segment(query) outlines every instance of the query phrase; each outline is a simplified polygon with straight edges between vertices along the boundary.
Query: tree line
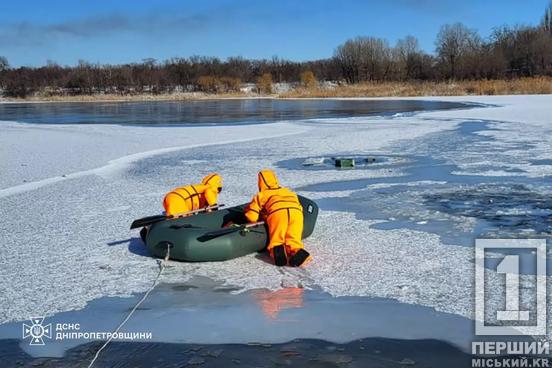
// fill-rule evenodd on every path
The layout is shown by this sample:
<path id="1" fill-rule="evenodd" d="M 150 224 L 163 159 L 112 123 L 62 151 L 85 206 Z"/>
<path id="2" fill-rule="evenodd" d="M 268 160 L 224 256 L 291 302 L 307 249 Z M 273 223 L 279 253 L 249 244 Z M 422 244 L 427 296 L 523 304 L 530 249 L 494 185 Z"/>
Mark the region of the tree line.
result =
<path id="1" fill-rule="evenodd" d="M 421 50 L 416 37 L 408 36 L 400 40 L 392 48 L 385 39 L 370 37 L 359 37 L 347 41 L 336 49 L 334 56 L 341 69 L 343 79 L 350 83 L 369 81 L 438 80 L 457 80 L 496 79 L 523 77 L 548 76 L 552 75 L 552 34 L 549 15 L 541 27 L 520 26 L 495 28 L 489 40 L 483 40 L 477 32 L 459 23 L 442 26 L 435 41 L 436 51 L 433 56 Z"/>
<path id="2" fill-rule="evenodd" d="M 358 37 L 348 40 L 336 48 L 333 56 L 322 60 L 295 62 L 276 57 L 262 60 L 250 60 L 239 57 L 231 57 L 225 60 L 214 57 L 194 56 L 187 58 L 174 58 L 160 62 L 154 59 L 146 59 L 141 62 L 119 65 L 97 64 L 81 61 L 75 66 L 61 66 L 50 60 L 45 66 L 12 68 L 5 57 L 0 57 L 0 88 L 4 96 L 15 97 L 24 97 L 38 92 L 49 95 L 112 94 L 155 94 L 198 91 L 210 93 L 238 92 L 246 82 L 253 84 L 259 93 L 270 93 L 273 83 L 297 83 L 309 88 L 318 86 L 317 81 L 330 81 L 341 83 L 420 80 L 425 81 L 495 79 L 552 75 L 552 2 L 538 26 L 505 26 L 495 29 L 490 37 L 485 40 L 475 31 L 460 23 L 443 25 L 435 39 L 435 53 L 430 54 L 422 50 L 417 39 L 410 35 L 391 45 L 384 38 Z"/>
<path id="3" fill-rule="evenodd" d="M 52 95 L 107 94 L 138 94 L 149 93 L 153 94 L 200 91 L 210 93 L 238 92 L 244 82 L 258 84 L 261 89 L 267 84 L 296 81 L 300 80 L 302 71 L 309 70 L 321 77 L 337 81 L 340 77 L 339 69 L 331 59 L 305 62 L 294 62 L 275 57 L 269 60 L 249 60 L 239 57 L 233 57 L 223 60 L 215 57 L 193 56 L 189 58 L 174 58 L 161 62 L 151 59 L 146 59 L 141 62 L 120 65 L 95 64 L 80 60 L 76 66 L 62 66 L 50 61 L 44 66 L 10 68 L 5 58 L 0 58 L 0 87 L 6 97 L 23 97 L 36 92 L 40 92 Z"/>

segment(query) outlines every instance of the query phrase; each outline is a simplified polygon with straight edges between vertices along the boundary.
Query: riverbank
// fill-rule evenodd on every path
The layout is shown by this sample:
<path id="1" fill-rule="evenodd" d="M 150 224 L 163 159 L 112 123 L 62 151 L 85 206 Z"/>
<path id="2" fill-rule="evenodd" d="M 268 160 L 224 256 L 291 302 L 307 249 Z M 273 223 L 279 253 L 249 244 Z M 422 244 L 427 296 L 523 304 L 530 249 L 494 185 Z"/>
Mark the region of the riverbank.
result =
<path id="1" fill-rule="evenodd" d="M 352 97 L 409 97 L 432 96 L 466 96 L 540 94 L 552 94 L 552 78 L 546 77 L 538 78 L 525 78 L 506 80 L 485 80 L 463 81 L 437 82 L 424 81 L 392 82 L 348 84 L 338 85 L 333 88 L 317 88 L 311 89 L 297 88 L 278 95 L 283 98 L 313 98 Z"/>
<path id="2" fill-rule="evenodd" d="M 395 82 L 378 82 L 351 84 L 324 83 L 315 88 L 306 88 L 280 82 L 278 89 L 283 92 L 271 94 L 261 94 L 250 92 L 207 93 L 203 92 L 187 92 L 152 94 L 103 94 L 81 95 L 53 95 L 39 92 L 32 96 L 24 98 L 16 98 L 0 97 L 0 103 L 5 102 L 125 102 L 158 101 L 185 101 L 223 99 L 304 98 L 397 97 L 457 96 L 477 96 L 537 94 L 552 94 L 552 77 L 535 77 L 504 80 L 485 80 L 441 82 L 421 81 Z"/>
<path id="3" fill-rule="evenodd" d="M 18 98 L 0 97 L 0 103 L 44 103 L 67 102 L 138 102 L 161 101 L 183 101 L 223 99 L 243 99 L 266 98 L 271 98 L 274 96 L 261 96 L 256 94 L 240 93 L 241 92 L 229 93 L 211 94 L 200 92 L 188 92 L 184 93 L 146 94 L 105 94 L 83 95 L 37 95 L 24 98 Z"/>

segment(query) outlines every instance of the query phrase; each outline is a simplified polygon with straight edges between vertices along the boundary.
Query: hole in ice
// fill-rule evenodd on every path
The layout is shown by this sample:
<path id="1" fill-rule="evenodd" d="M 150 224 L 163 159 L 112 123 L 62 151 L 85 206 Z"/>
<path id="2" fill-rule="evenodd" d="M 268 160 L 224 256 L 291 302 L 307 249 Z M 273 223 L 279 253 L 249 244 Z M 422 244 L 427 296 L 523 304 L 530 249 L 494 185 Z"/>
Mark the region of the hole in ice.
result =
<path id="1" fill-rule="evenodd" d="M 287 160 L 283 160 L 277 163 L 277 166 L 282 168 L 296 170 L 337 170 L 341 169 L 340 164 L 340 161 L 355 161 L 352 165 L 355 169 L 363 169 L 380 168 L 404 163 L 405 158 L 397 156 L 391 156 L 364 154 L 361 155 L 357 154 L 340 153 L 338 154 L 328 154 L 323 156 L 319 156 L 296 158 Z M 341 166 L 346 167 L 352 166 L 347 164 Z"/>
<path id="2" fill-rule="evenodd" d="M 461 187 L 459 189 L 423 194 L 425 205 L 430 209 L 456 216 L 470 217 L 485 221 L 482 235 L 489 236 L 527 237 L 552 236 L 552 200 L 548 191 L 544 191 L 521 184 L 483 184 L 475 186 Z"/>

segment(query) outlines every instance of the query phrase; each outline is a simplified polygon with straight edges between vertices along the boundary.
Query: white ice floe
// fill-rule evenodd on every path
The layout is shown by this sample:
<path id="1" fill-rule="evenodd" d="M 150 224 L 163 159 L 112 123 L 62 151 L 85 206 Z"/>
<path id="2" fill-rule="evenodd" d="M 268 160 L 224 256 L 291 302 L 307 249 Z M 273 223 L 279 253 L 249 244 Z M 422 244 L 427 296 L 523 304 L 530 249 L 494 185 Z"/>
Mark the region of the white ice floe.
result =
<path id="1" fill-rule="evenodd" d="M 473 98 L 439 98 L 448 101 L 458 101 L 469 100 L 490 104 L 496 106 L 482 109 L 460 110 L 441 112 L 422 113 L 420 117 L 438 118 L 484 120 L 490 122 L 489 130 L 476 133 L 482 136 L 491 138 L 491 141 L 482 143 L 482 147 L 478 147 L 473 150 L 473 155 L 477 156 L 477 164 L 491 166 L 499 164 L 508 170 L 495 169 L 484 172 L 476 170 L 477 175 L 498 176 L 525 176 L 537 178 L 552 175 L 552 165 L 536 165 L 534 161 L 552 158 L 552 126 L 550 118 L 550 104 L 552 100 L 549 95 L 534 95 L 532 96 L 489 96 Z M 460 171 L 456 171 L 455 174 L 473 174 L 468 163 L 459 163 Z M 495 151 L 503 151 L 498 157 L 494 156 Z"/>
<path id="2" fill-rule="evenodd" d="M 337 201 L 369 186 L 385 188 L 393 185 L 382 181 L 405 174 L 401 169 L 380 167 L 364 170 L 305 170 L 301 162 L 310 157 L 328 157 L 335 154 L 400 155 L 398 148 L 412 146 L 412 153 L 424 154 L 424 138 L 447 132 L 453 133 L 465 120 L 488 120 L 490 129 L 478 133 L 491 139 L 471 150 L 444 157 L 466 174 L 475 167 L 490 167 L 475 174 L 482 175 L 517 168 L 516 176 L 552 175 L 550 166 L 533 167 L 532 159 L 550 159 L 552 155 L 550 111 L 552 96 L 429 98 L 433 100 L 472 101 L 500 106 L 465 110 L 441 111 L 383 118 L 326 119 L 322 122 L 293 122 L 225 127 L 180 127 L 55 126 L 3 123 L 0 135 L 1 172 L 0 208 L 1 224 L 0 276 L 7 281 L 0 285 L 0 323 L 80 308 L 93 299 L 110 295 L 125 295 L 146 290 L 157 271 L 157 263 L 146 255 L 136 233 L 127 229 L 132 219 L 160 212 L 163 194 L 174 186 L 198 180 L 210 171 L 219 171 L 226 180 L 221 202 L 231 204 L 247 201 L 256 189 L 256 171 L 265 167 L 275 168 L 284 184 L 293 188 L 307 188 L 301 193 L 321 202 L 321 211 L 315 234 L 305 242 L 314 257 L 303 278 L 293 275 L 291 282 L 317 286 L 335 296 L 370 296 L 391 298 L 473 318 L 473 248 L 444 245 L 437 234 L 409 229 L 381 230 L 372 227 L 378 222 L 361 218 L 346 208 L 335 209 L 328 205 L 328 198 Z M 258 288 L 278 289 L 288 277 L 254 255 L 221 263 L 186 264 L 174 262 L 162 280 L 166 282 L 182 282 L 194 275 L 204 276 L 238 286 L 244 290 Z M 404 185 L 443 184 L 447 181 L 416 178 Z M 339 187 L 310 191 L 309 186 L 341 181 Z M 520 147 L 519 160 L 512 161 L 507 152 L 514 147 Z M 490 302 L 499 305 L 504 297 L 492 292 Z M 298 159 L 297 167 L 285 167 L 280 161 Z M 491 272 L 490 279 L 499 277 Z"/>

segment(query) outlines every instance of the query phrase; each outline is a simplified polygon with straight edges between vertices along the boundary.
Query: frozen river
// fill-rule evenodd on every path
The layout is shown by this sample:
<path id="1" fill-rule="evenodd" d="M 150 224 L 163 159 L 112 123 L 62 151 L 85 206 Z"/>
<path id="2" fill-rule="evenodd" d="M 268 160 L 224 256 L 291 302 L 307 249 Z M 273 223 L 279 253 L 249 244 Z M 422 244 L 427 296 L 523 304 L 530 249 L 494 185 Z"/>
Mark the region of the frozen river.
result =
<path id="1" fill-rule="evenodd" d="M 232 287 L 232 293 L 300 286 L 334 297 L 370 297 L 396 301 L 467 320 L 473 319 L 473 242 L 476 237 L 516 237 L 549 238 L 552 231 L 550 194 L 552 179 L 552 124 L 550 117 L 551 96 L 496 97 L 435 98 L 429 104 L 421 99 L 311 102 L 282 102 L 230 102 L 247 105 L 250 110 L 237 113 L 234 104 L 222 113 L 233 124 L 213 125 L 213 109 L 198 118 L 199 126 L 175 116 L 175 106 L 140 107 L 128 114 L 129 105 L 64 107 L 40 105 L 0 106 L 0 130 L 0 204 L 2 248 L 0 252 L 0 276 L 6 281 L 0 287 L 0 337 L 12 337 L 14 323 L 36 315 L 50 316 L 79 309 L 102 297 L 127 296 L 147 290 L 157 270 L 157 263 L 146 254 L 135 233 L 127 229 L 132 219 L 159 212 L 165 191 L 217 170 L 226 180 L 221 202 L 229 204 L 246 202 L 256 190 L 256 171 L 266 167 L 275 169 L 284 184 L 319 202 L 321 212 L 315 233 L 305 243 L 315 258 L 304 272 L 281 271 L 253 255 L 221 263 L 187 264 L 174 262 L 161 281 L 169 284 L 182 283 L 199 276 Z M 326 163 L 334 156 L 374 157 L 376 162 L 341 171 Z M 348 340 L 338 328 L 324 332 L 326 339 Z M 412 335 L 447 340 L 443 333 L 430 332 Z M 490 295 L 490 304 L 503 304 L 503 295 Z M 457 345 L 466 339 L 451 333 L 448 340 Z M 531 284 L 531 271 L 526 269 L 524 282 Z M 217 343 L 233 342 L 231 337 L 222 336 Z M 459 102 L 481 104 L 462 108 Z M 159 340 L 171 342 L 174 336 L 164 336 Z M 500 277 L 491 271 L 490 280 Z"/>
<path id="2" fill-rule="evenodd" d="M 461 103 L 429 100 L 356 100 L 336 99 L 328 100 L 314 99 L 296 100 L 274 99 L 224 99 L 222 100 L 173 101 L 139 102 L 57 103 L 0 104 L 0 121 L 13 121 L 43 124 L 110 124 L 133 125 L 205 125 L 254 124 L 284 120 L 380 115 L 390 115 L 398 113 L 428 110 L 438 110 L 462 107 Z"/>

